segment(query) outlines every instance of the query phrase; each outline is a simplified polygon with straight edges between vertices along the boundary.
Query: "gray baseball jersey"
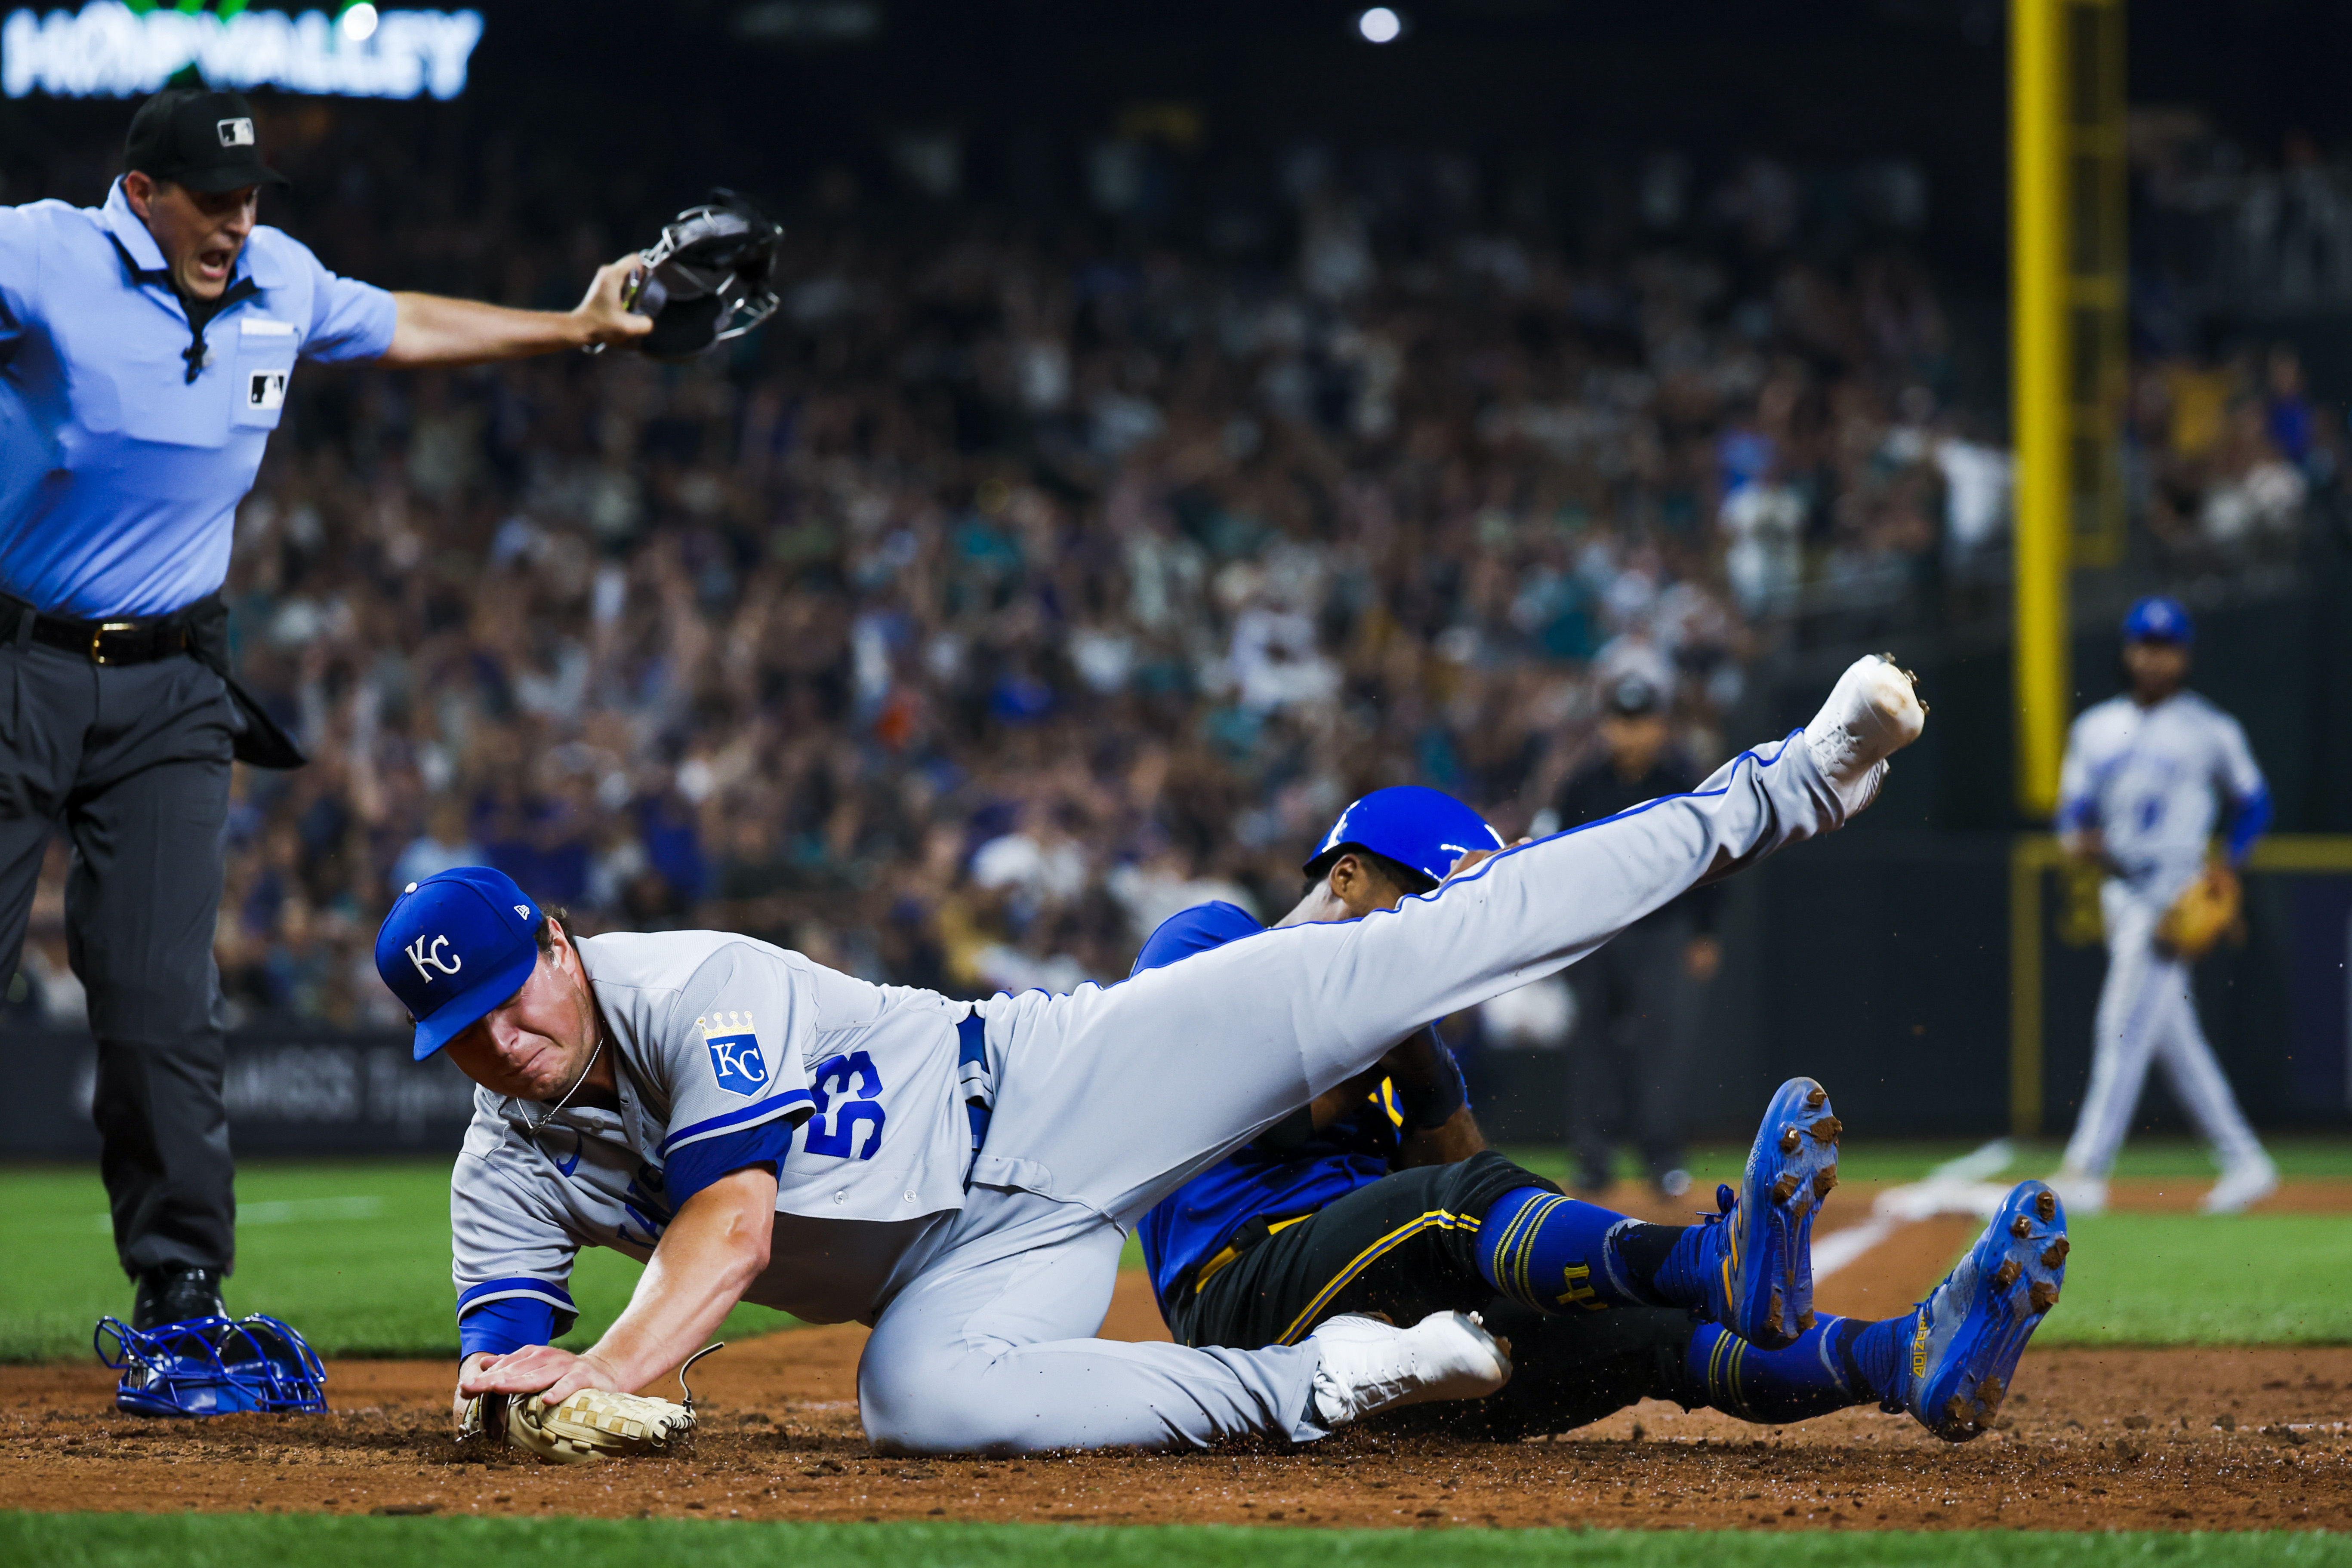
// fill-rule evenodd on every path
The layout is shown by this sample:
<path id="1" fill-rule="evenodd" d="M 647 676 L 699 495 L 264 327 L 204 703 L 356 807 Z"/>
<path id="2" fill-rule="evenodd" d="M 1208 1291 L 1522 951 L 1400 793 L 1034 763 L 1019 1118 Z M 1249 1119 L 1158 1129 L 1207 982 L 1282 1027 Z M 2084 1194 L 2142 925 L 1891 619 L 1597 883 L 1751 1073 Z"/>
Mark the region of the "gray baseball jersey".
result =
<path id="1" fill-rule="evenodd" d="M 2203 868 L 2223 802 L 2231 806 L 2231 850 L 2242 850 L 2236 836 L 2249 826 L 2258 832 L 2262 820 L 2248 821 L 2249 807 L 2266 815 L 2266 783 L 2237 721 L 2195 692 L 2181 691 L 2148 709 L 2121 695 L 2087 708 L 2072 726 L 2062 772 L 2059 822 L 2066 828 L 2098 827 L 2107 853 L 2137 892 L 2167 904 Z"/>
<path id="2" fill-rule="evenodd" d="M 552 1337 L 574 1313 L 566 1285 L 579 1247 L 604 1246 L 645 1260 L 679 1205 L 719 1175 L 757 1163 L 779 1169 L 779 1216 L 882 1226 L 875 1237 L 834 1231 L 833 1268 L 806 1268 L 804 1257 L 748 1296 L 807 1317 L 849 1317 L 870 1297 L 873 1272 L 901 1250 L 907 1223 L 960 1207 L 971 1138 L 960 1108 L 955 1024 L 966 1008 L 933 994 L 869 984 L 753 939 L 715 931 L 583 937 L 576 944 L 618 1056 L 619 1110 L 569 1107 L 533 1131 L 547 1107 L 477 1089 L 475 1114 L 452 1177 L 454 1268 L 465 1348 L 500 1350 Z"/>

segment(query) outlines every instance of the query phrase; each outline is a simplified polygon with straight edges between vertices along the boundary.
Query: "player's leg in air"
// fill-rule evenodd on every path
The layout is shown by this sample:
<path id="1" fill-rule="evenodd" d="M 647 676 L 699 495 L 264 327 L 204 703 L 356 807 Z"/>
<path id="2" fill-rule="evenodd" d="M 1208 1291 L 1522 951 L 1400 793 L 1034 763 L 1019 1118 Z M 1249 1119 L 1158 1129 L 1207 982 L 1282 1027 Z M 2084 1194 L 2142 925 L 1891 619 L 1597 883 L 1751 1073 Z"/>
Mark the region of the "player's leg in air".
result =
<path id="1" fill-rule="evenodd" d="M 1786 844 L 1835 828 L 1875 796 L 1890 753 L 1916 737 L 1925 718 L 1908 678 L 1874 657 L 1849 668 L 1813 722 L 1784 742 L 1740 754 L 1690 795 L 1670 796 L 1586 827 L 1494 854 L 1434 891 L 1360 919 L 1311 921 L 1265 931 L 1108 989 L 998 998 L 982 1005 L 995 1106 L 965 1209 L 929 1247 L 878 1320 L 860 1373 L 861 1410 L 877 1446 L 903 1451 L 1198 1443 L 1252 1430 L 1308 1439 L 1387 1404 L 1489 1393 L 1508 1375 L 1490 1341 L 1462 1319 L 1386 1331 L 1361 1320 L 1294 1347 L 1202 1351 L 1089 1340 L 1108 1303 L 1124 1230 L 1198 1170 L 1372 1066 L 1420 1025 L 1562 968 L 1692 886 L 1739 869 Z M 1685 1272 L 1744 1333 L 1772 1343 L 1802 1333 L 1811 1287 L 1801 1240 L 1818 1194 L 1805 1166 L 1792 1187 L 1668 1246 L 1648 1274 Z M 1552 1257 L 1554 1236 L 1599 1217 L 1552 1206 L 1522 1218 L 1529 1258 Z"/>

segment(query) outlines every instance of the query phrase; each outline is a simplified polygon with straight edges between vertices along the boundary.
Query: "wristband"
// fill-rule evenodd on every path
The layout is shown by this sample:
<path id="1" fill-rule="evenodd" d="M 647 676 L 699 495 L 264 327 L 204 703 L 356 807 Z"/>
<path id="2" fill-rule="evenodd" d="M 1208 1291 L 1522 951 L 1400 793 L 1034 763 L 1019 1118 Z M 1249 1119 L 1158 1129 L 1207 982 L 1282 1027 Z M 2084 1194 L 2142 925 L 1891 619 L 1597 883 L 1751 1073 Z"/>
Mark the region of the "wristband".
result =
<path id="1" fill-rule="evenodd" d="M 1433 1029 L 1431 1037 L 1437 1059 L 1438 1082 L 1427 1085 L 1395 1084 L 1398 1103 L 1404 1119 L 1403 1133 L 1409 1134 L 1440 1127 L 1468 1106 L 1466 1086 L 1458 1063 L 1443 1040 L 1436 1037 Z"/>

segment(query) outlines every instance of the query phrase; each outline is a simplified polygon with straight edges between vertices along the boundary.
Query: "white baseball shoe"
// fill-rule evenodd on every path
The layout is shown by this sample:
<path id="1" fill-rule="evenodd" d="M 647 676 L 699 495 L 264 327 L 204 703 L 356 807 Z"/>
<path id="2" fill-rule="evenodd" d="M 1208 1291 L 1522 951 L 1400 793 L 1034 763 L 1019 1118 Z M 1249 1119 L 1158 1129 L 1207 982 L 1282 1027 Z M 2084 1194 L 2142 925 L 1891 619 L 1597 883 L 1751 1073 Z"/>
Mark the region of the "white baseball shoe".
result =
<path id="1" fill-rule="evenodd" d="M 2078 1171 L 2063 1168 L 2049 1178 L 2047 1184 L 2057 1194 L 2067 1213 L 2075 1217 L 2103 1214 L 2108 1204 L 2108 1186 L 2105 1178 L 2086 1174 Z"/>
<path id="2" fill-rule="evenodd" d="M 2238 1214 L 2278 1189 L 2279 1176 L 2276 1167 L 2266 1154 L 2259 1154 L 2225 1168 L 2218 1182 L 2200 1201 L 2200 1210 L 2207 1214 Z"/>
<path id="3" fill-rule="evenodd" d="M 1912 676 L 1896 666 L 1892 656 L 1867 655 L 1845 669 L 1819 713 L 1805 728 L 1804 736 L 1814 761 L 1831 783 L 1849 816 L 1866 807 L 1875 796 L 1887 768 L 1886 757 L 1919 737 L 1927 709 L 1917 699 Z"/>
<path id="4" fill-rule="evenodd" d="M 1478 1314 L 1448 1311 L 1433 1314 L 1408 1330 L 1367 1315 L 1342 1315 L 1325 1321 L 1307 1340 L 1322 1352 L 1313 1381 L 1315 1415 L 1324 1426 L 1336 1428 L 1382 1410 L 1429 1401 L 1483 1397 L 1502 1388 L 1513 1373 L 1506 1345 L 1486 1331 Z"/>

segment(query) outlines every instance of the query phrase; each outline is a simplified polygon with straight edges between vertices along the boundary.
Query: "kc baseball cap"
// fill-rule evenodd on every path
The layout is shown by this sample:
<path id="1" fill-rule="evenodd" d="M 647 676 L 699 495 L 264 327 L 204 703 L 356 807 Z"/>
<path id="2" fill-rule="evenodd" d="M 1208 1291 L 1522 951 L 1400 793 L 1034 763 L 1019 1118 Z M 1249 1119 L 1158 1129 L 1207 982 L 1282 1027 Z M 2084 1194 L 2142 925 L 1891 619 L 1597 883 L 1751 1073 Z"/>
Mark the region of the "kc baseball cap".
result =
<path id="1" fill-rule="evenodd" d="M 2122 624 L 2122 635 L 2126 640 L 2188 644 L 2194 641 L 2193 623 L 2187 610 L 2177 599 L 2162 595 L 2154 595 L 2143 598 L 2131 606 Z"/>
<path id="2" fill-rule="evenodd" d="M 1461 856 L 1471 849 L 1497 850 L 1506 847 L 1499 834 L 1475 812 L 1445 792 L 1410 784 L 1373 791 L 1345 808 L 1302 868 L 1309 877 L 1321 877 L 1344 850 L 1351 847 L 1368 849 L 1422 873 L 1433 884 L 1442 881 Z"/>
<path id="3" fill-rule="evenodd" d="M 420 1062 L 440 1049 L 448 1040 L 517 994 L 539 958 L 535 937 L 542 917 L 535 903 L 504 873 L 489 868 L 468 867 L 449 869 L 407 886 L 388 914 L 376 941 L 375 960 L 379 974 L 416 1021 L 412 1056 Z"/>
<path id="4" fill-rule="evenodd" d="M 136 110 L 125 142 L 125 167 L 204 193 L 218 193 L 262 184 L 286 184 L 285 178 L 261 162 L 253 112 L 247 99 L 239 92 L 174 89 L 154 93 Z"/>

